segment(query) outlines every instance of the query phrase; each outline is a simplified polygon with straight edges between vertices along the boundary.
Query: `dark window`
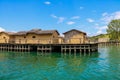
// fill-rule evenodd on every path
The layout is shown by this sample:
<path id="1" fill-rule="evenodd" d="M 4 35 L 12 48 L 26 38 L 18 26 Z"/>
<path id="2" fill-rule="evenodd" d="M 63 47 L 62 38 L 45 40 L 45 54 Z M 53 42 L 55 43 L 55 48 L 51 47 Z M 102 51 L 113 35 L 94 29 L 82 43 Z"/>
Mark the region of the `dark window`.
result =
<path id="1" fill-rule="evenodd" d="M 2 37 L 5 39 L 6 39 L 6 37 Z"/>
<path id="2" fill-rule="evenodd" d="M 26 38 L 26 36 L 23 37 Z"/>
<path id="3" fill-rule="evenodd" d="M 36 36 L 32 36 L 32 38 L 36 38 Z"/>

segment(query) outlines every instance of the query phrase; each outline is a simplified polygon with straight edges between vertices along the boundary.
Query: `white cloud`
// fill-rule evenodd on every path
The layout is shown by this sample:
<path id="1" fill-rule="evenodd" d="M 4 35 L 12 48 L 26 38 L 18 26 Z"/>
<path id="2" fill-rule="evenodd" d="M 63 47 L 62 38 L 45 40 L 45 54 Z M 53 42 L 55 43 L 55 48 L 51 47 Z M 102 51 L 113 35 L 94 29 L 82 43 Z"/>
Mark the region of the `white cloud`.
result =
<path id="1" fill-rule="evenodd" d="M 88 18 L 87 21 L 91 23 L 95 21 L 94 20 L 90 18 Z"/>
<path id="2" fill-rule="evenodd" d="M 52 14 L 51 13 L 51 17 L 54 18 L 58 18 L 56 15 Z"/>
<path id="3" fill-rule="evenodd" d="M 102 34 L 104 32 L 102 30 L 98 30 L 97 33 L 98 34 Z"/>
<path id="4" fill-rule="evenodd" d="M 107 28 L 107 26 L 102 26 L 100 27 L 95 27 L 98 29 L 97 34 L 101 34 L 106 32 L 104 32 Z"/>
<path id="5" fill-rule="evenodd" d="M 108 28 L 107 26 L 103 26 L 99 28 L 102 30 L 104 30 Z"/>
<path id="6" fill-rule="evenodd" d="M 70 21 L 66 23 L 69 25 L 72 25 L 76 23 L 72 21 Z"/>
<path id="7" fill-rule="evenodd" d="M 73 16 L 73 17 L 70 18 L 72 19 L 79 19 L 81 17 L 77 16 Z"/>
<path id="8" fill-rule="evenodd" d="M 57 21 L 58 24 L 63 22 L 65 19 L 64 17 L 58 17 L 58 23 Z"/>
<path id="9" fill-rule="evenodd" d="M 89 32 L 86 33 L 89 35 L 91 35 L 91 33 Z"/>
<path id="10" fill-rule="evenodd" d="M 102 16 L 101 20 L 105 22 L 106 23 L 108 23 L 112 20 L 116 19 L 120 19 L 120 11 L 116 11 L 116 12 L 110 14 L 106 13 L 106 12 L 102 14 Z"/>
<path id="11" fill-rule="evenodd" d="M 44 3 L 44 4 L 49 5 L 52 3 L 48 1 L 47 1 L 45 2 Z"/>
<path id="12" fill-rule="evenodd" d="M 102 13 L 102 17 L 101 20 L 102 20 L 104 24 L 108 24 L 111 20 L 118 19 L 120 19 L 120 11 L 117 11 L 112 13 L 108 13 L 106 12 Z M 105 31 L 107 28 L 107 26 L 103 26 L 99 27 L 99 25 L 95 25 L 97 26 L 96 29 L 98 29 L 97 34 L 101 34 L 106 32 Z"/>
<path id="13" fill-rule="evenodd" d="M 58 19 L 57 24 L 62 23 L 65 19 L 65 17 L 59 17 L 53 14 L 51 14 L 51 17 L 57 19 L 57 21 Z"/>
<path id="14" fill-rule="evenodd" d="M 80 6 L 80 10 L 84 9 L 84 7 Z"/>
<path id="15" fill-rule="evenodd" d="M 107 26 L 103 26 L 99 27 L 97 25 L 96 29 L 103 30 L 107 29 Z"/>
<path id="16" fill-rule="evenodd" d="M 5 29 L 1 27 L 0 28 L 0 32 L 5 31 Z"/>
<path id="17" fill-rule="evenodd" d="M 104 16 L 109 15 L 107 14 L 109 13 L 105 12 L 101 15 Z"/>

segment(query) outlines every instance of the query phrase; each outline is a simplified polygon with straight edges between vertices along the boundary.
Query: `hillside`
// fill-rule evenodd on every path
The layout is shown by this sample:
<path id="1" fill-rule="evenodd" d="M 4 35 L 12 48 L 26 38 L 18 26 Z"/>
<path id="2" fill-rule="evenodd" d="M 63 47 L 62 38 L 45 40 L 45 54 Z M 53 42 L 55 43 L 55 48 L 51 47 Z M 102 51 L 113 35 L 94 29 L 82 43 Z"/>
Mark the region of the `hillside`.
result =
<path id="1" fill-rule="evenodd" d="M 107 34 L 101 34 L 99 35 L 98 35 L 90 37 L 88 38 L 92 41 L 95 41 L 99 39 L 100 38 L 109 38 L 109 35 Z"/>

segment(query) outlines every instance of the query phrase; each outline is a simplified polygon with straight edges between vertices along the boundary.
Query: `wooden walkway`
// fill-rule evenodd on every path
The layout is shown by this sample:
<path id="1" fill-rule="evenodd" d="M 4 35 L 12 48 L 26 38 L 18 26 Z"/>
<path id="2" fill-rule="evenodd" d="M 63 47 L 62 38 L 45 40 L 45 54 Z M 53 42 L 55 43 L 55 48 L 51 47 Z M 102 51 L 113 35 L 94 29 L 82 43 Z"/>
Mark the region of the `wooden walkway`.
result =
<path id="1" fill-rule="evenodd" d="M 111 46 L 116 45 L 120 45 L 120 42 L 99 42 L 98 45 L 101 46 Z"/>
<path id="2" fill-rule="evenodd" d="M 65 52 L 74 53 L 79 53 L 77 52 L 81 53 L 96 52 L 98 51 L 98 44 L 94 43 L 95 44 L 0 44 L 0 51 L 9 51 L 24 52 L 58 52 L 67 53 Z"/>

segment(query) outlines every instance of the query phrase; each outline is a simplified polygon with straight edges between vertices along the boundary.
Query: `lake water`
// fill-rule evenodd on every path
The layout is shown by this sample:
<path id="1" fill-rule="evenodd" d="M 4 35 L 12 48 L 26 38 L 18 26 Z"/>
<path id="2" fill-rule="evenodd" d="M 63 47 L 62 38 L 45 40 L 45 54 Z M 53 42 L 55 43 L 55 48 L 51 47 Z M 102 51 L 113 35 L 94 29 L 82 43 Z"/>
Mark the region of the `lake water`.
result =
<path id="1" fill-rule="evenodd" d="M 88 55 L 73 54 L 69 54 L 53 53 L 42 54 L 40 53 L 29 53 L 11 52 L 0 52 L 0 80 L 120 80 L 120 46 L 113 46 L 109 47 L 100 47 L 98 53 L 92 53 L 91 55 L 87 54 Z"/>

